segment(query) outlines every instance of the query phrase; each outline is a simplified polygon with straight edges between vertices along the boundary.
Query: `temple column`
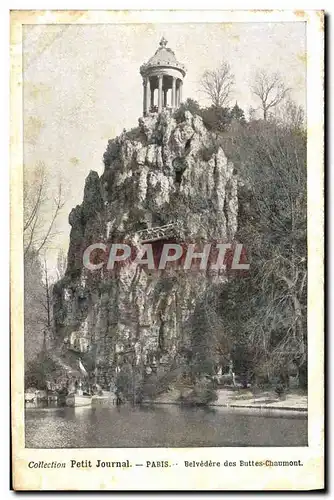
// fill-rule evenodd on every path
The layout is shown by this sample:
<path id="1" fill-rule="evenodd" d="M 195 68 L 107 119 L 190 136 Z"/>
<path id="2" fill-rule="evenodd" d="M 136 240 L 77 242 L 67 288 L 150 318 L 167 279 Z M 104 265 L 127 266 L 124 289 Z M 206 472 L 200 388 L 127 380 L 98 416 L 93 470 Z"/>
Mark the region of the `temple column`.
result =
<path id="1" fill-rule="evenodd" d="M 145 92 L 146 96 L 145 99 L 145 114 L 147 115 L 149 112 L 149 108 L 150 90 L 150 82 L 149 78 L 146 78 L 146 83 Z"/>
<path id="2" fill-rule="evenodd" d="M 173 77 L 172 84 L 172 108 L 174 109 L 176 106 L 176 79 L 177 78 Z"/>
<path id="3" fill-rule="evenodd" d="M 183 82 L 184 81 L 180 80 L 179 89 L 179 104 L 183 103 L 182 102 L 182 94 Z"/>
<path id="4" fill-rule="evenodd" d="M 163 105 L 166 109 L 167 105 L 167 94 L 168 90 L 166 89 L 165 88 L 163 92 L 164 94 Z"/>
<path id="5" fill-rule="evenodd" d="M 159 75 L 159 79 L 158 92 L 158 112 L 160 113 L 162 110 L 162 91 L 163 75 Z"/>
<path id="6" fill-rule="evenodd" d="M 144 117 L 146 113 L 146 95 L 147 79 L 145 78 L 143 78 L 143 113 Z"/>
<path id="7" fill-rule="evenodd" d="M 151 108 L 153 108 L 154 104 L 154 88 L 152 88 L 151 91 Z"/>

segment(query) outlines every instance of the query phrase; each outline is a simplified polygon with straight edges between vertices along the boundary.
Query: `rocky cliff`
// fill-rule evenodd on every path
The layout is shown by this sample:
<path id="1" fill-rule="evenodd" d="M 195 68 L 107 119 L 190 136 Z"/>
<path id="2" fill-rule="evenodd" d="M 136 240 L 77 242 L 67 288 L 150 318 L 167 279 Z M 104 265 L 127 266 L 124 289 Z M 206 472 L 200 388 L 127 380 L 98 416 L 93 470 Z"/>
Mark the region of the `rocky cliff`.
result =
<path id="1" fill-rule="evenodd" d="M 71 211 L 69 218 L 71 229 L 66 276 L 54 287 L 55 340 L 57 349 L 79 353 L 88 365 L 96 366 L 100 384 L 108 384 L 119 364 L 126 362 L 143 366 L 169 366 L 187 342 L 192 315 L 208 283 L 213 279 L 224 279 L 224 275 L 214 278 L 204 271 L 200 273 L 178 272 L 172 276 L 164 270 L 151 272 L 131 264 L 120 267 L 111 273 L 105 267 L 91 272 L 82 265 L 83 251 L 93 243 L 130 242 L 135 245 L 142 230 L 169 225 L 175 227 L 174 234 L 167 234 L 154 242 L 157 247 L 165 241 L 193 242 L 232 241 L 237 228 L 237 182 L 233 167 L 204 125 L 200 117 L 178 111 L 173 116 L 167 112 L 140 119 L 138 127 L 109 141 L 104 157 L 105 170 L 101 177 L 92 170 L 86 180 L 82 204 Z"/>

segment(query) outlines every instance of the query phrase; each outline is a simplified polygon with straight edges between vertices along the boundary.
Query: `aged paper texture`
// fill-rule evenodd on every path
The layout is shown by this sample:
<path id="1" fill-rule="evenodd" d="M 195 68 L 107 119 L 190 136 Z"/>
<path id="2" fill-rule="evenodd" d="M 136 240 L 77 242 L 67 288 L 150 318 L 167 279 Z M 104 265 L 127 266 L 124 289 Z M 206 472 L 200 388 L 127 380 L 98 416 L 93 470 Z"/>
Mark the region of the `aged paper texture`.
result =
<path id="1" fill-rule="evenodd" d="M 297 490 L 324 488 L 324 437 L 323 162 L 324 13 L 320 11 L 11 11 L 11 331 L 13 488 L 17 490 Z"/>

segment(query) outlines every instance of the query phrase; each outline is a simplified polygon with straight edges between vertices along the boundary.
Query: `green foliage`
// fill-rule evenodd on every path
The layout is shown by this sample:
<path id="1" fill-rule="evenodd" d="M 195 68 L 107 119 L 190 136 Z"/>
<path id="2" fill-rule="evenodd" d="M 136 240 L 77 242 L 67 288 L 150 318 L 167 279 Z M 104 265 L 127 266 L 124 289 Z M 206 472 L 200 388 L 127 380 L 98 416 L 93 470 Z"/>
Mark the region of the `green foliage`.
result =
<path id="1" fill-rule="evenodd" d="M 44 331 L 47 324 L 47 315 L 45 307 L 46 292 L 43 283 L 43 273 L 41 263 L 38 255 L 32 251 L 25 253 L 24 262 L 24 322 L 25 334 L 24 338 L 25 348 L 25 360 L 30 361 L 36 357 L 43 347 Z"/>
<path id="2" fill-rule="evenodd" d="M 195 100 L 188 98 L 185 102 L 181 104 L 174 114 L 174 118 L 178 124 L 185 120 L 185 111 L 189 111 L 194 115 L 201 115 L 201 109 L 199 105 Z"/>
<path id="3" fill-rule="evenodd" d="M 205 303 L 204 301 L 197 305 L 192 318 L 191 330 L 190 335 L 191 347 L 189 361 L 189 370 L 190 376 L 193 382 L 206 375 L 209 376 L 213 375 L 216 362 L 216 339 L 208 319 Z"/>
<path id="4" fill-rule="evenodd" d="M 105 167 L 110 167 L 114 161 L 118 159 L 119 157 L 121 147 L 121 143 L 118 137 L 117 139 L 109 140 L 108 142 L 107 149 L 103 156 L 103 160 L 105 165 Z"/>
<path id="5" fill-rule="evenodd" d="M 232 143 L 227 135 L 225 151 L 238 168 L 245 185 L 239 191 L 239 226 L 237 238 L 245 246 L 250 269 L 247 276 L 231 276 L 221 295 L 221 320 L 224 329 L 234 342 L 234 359 L 238 374 L 276 375 L 287 371 L 292 361 L 300 367 L 301 380 L 306 361 L 307 341 L 306 308 L 307 304 L 306 283 L 307 279 L 306 216 L 306 138 L 302 130 L 288 124 L 258 121 L 235 129 Z"/>
<path id="6" fill-rule="evenodd" d="M 238 105 L 236 101 L 236 105 L 232 108 L 229 114 L 230 119 L 236 121 L 241 122 L 239 123 L 245 124 L 246 122 L 244 112 Z"/>
<path id="7" fill-rule="evenodd" d="M 142 395 L 143 399 L 146 399 L 153 400 L 157 397 L 159 393 L 158 386 L 159 383 L 158 378 L 156 374 L 151 374 L 148 378 L 143 384 L 142 391 Z"/>
<path id="8" fill-rule="evenodd" d="M 56 362 L 51 358 L 48 355 L 40 354 L 35 360 L 31 361 L 26 364 L 25 377 L 25 389 L 30 387 L 34 387 L 40 390 L 45 390 L 47 387 L 47 380 L 49 380 L 53 377 L 55 377 L 60 374 L 60 370 Z"/>
<path id="9" fill-rule="evenodd" d="M 174 383 L 182 376 L 183 367 L 179 366 L 170 368 L 172 369 L 163 373 L 159 373 L 157 374 L 153 373 L 149 376 L 147 378 L 143 384 L 141 391 L 143 399 L 148 399 L 153 400 L 161 394 L 165 393 L 169 388 Z"/>
<path id="10" fill-rule="evenodd" d="M 132 374 L 131 367 L 130 365 L 126 365 L 121 368 L 121 370 L 118 374 L 116 380 L 116 388 L 119 393 L 121 393 L 127 397 L 132 394 Z"/>
<path id="11" fill-rule="evenodd" d="M 191 406 L 204 406 L 209 404 L 217 400 L 217 395 L 215 390 L 214 390 L 212 381 L 204 377 L 197 381 L 192 391 L 188 395 L 184 396 L 181 400 L 183 404 Z"/>
<path id="12" fill-rule="evenodd" d="M 133 403 L 141 401 L 142 397 L 142 374 L 137 366 L 133 366 L 128 363 L 121 366 L 120 371 L 117 376 L 115 381 L 116 389 L 116 393 L 118 394 L 122 401 L 129 401 Z"/>
<path id="13" fill-rule="evenodd" d="M 205 108 L 201 108 L 198 103 L 198 102 L 192 99 L 188 99 L 174 112 L 174 117 L 178 124 L 185 120 L 185 111 L 189 111 L 194 115 L 199 115 L 203 120 L 204 125 L 211 131 L 216 132 L 221 132 L 226 131 L 232 122 L 237 122 L 241 124 L 246 124 L 244 112 L 237 104 L 231 109 L 227 107 L 217 106 L 212 105 L 212 106 Z"/>
<path id="14" fill-rule="evenodd" d="M 221 145 L 243 182 L 239 186 L 238 232 L 236 238 L 245 248 L 250 270 L 242 275 L 229 270 L 229 282 L 217 288 L 212 287 L 212 297 L 198 305 L 194 314 L 190 333 L 191 347 L 187 362 L 187 372 L 194 384 L 204 375 L 212 376 L 217 365 L 217 356 L 223 359 L 231 354 L 234 364 L 234 369 L 244 385 L 252 380 L 268 381 L 272 377 L 283 376 L 288 379 L 287 373 L 292 363 L 299 367 L 299 380 L 302 387 L 307 383 L 306 368 L 307 338 L 306 312 L 307 300 L 306 285 L 307 281 L 306 212 L 306 136 L 301 126 L 296 126 L 296 120 L 266 122 L 261 120 L 245 123 L 242 111 L 236 104 L 230 113 L 232 121 L 225 131 L 217 131 L 219 120 L 213 125 L 211 143 L 199 152 L 203 160 L 208 161 Z"/>
<path id="15" fill-rule="evenodd" d="M 231 122 L 231 117 L 229 108 L 212 106 L 201 110 L 201 114 L 204 124 L 209 130 L 214 131 L 224 131 L 228 126 Z"/>

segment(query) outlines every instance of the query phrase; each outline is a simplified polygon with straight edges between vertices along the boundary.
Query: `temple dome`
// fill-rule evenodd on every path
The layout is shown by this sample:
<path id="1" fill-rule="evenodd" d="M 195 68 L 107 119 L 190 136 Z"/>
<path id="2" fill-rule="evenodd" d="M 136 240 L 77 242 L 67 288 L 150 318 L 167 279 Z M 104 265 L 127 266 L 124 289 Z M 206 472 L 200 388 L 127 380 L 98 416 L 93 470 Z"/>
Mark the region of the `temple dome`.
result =
<path id="1" fill-rule="evenodd" d="M 176 58 L 175 54 L 172 49 L 166 47 L 168 41 L 163 37 L 160 42 L 159 47 L 156 51 L 154 55 L 149 59 L 147 63 L 143 64 L 140 69 L 141 74 L 144 75 L 152 68 L 163 67 L 167 67 L 174 68 L 180 71 L 184 78 L 186 71 L 184 65 L 179 62 Z"/>

